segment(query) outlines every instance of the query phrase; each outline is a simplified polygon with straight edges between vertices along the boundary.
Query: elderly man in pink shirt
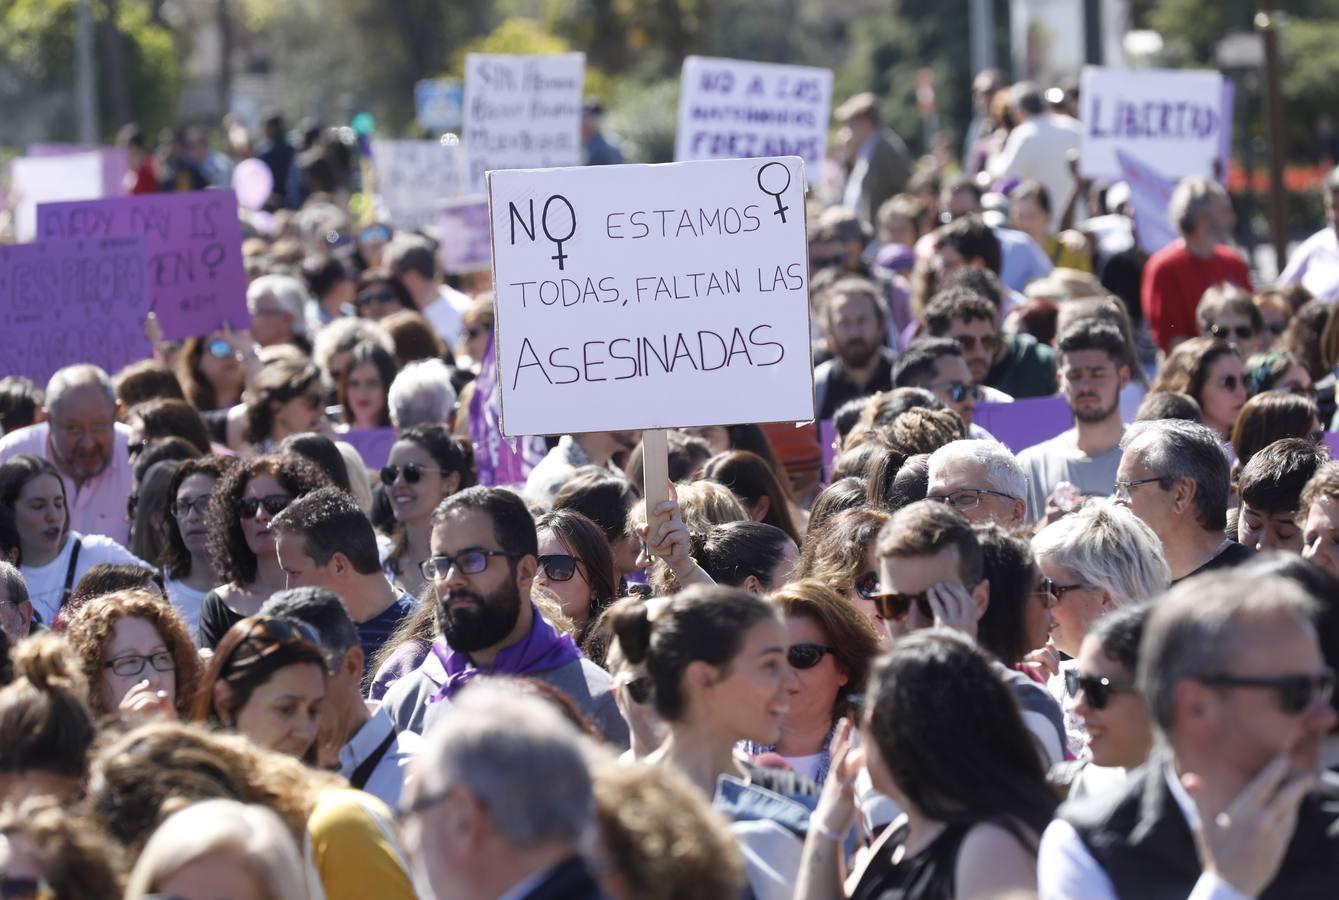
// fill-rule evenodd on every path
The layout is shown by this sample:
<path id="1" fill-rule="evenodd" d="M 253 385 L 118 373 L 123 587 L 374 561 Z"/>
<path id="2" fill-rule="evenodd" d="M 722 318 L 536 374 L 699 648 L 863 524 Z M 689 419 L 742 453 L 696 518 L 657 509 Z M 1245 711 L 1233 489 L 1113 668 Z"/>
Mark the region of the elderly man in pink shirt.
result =
<path id="1" fill-rule="evenodd" d="M 84 364 L 59 369 L 51 378 L 45 391 L 48 421 L 23 428 L 0 438 L 0 463 L 23 452 L 49 459 L 60 472 L 65 485 L 71 528 L 79 533 L 104 535 L 124 545 L 129 541 L 130 528 L 125 505 L 135 486 L 129 456 L 129 427 L 116 422 L 116 394 L 107 373 L 97 366 Z"/>

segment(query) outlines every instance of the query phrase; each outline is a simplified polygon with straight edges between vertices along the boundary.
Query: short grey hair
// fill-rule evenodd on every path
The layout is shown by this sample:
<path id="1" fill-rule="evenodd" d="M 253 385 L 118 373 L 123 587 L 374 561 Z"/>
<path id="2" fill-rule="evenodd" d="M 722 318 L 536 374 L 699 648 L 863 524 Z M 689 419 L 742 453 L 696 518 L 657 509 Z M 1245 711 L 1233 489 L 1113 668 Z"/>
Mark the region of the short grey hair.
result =
<path id="1" fill-rule="evenodd" d="M 109 402 L 114 409 L 117 403 L 115 388 L 112 380 L 105 370 L 93 364 L 75 364 L 57 370 L 48 381 L 45 393 L 45 403 L 48 413 L 53 415 L 67 391 L 91 385 L 99 386 Z"/>
<path id="2" fill-rule="evenodd" d="M 303 283 L 293 276 L 280 274 L 267 274 L 256 278 L 247 289 L 247 300 L 248 310 L 254 314 L 256 301 L 266 295 L 273 296 L 292 317 L 292 329 L 295 334 L 306 334 L 305 309 L 309 296 Z"/>
<path id="3" fill-rule="evenodd" d="M 1226 196 L 1222 187 L 1214 180 L 1203 176 L 1188 176 L 1179 182 L 1173 192 L 1169 204 L 1169 217 L 1183 235 L 1193 231 L 1200 217 L 1209 213 L 1216 198 Z"/>
<path id="4" fill-rule="evenodd" d="M 1230 489 L 1230 466 L 1220 438 L 1214 431 L 1203 425 L 1180 419 L 1161 419 L 1134 423 L 1128 427 L 1120 443 L 1123 453 L 1142 452 L 1144 463 L 1162 478 L 1162 488 L 1167 489 L 1174 480 L 1190 479 L 1196 483 L 1195 501 L 1196 519 L 1201 527 L 1209 531 L 1223 531 L 1226 526 L 1226 514 Z"/>
<path id="5" fill-rule="evenodd" d="M 1207 573 L 1181 582 L 1154 606 L 1141 644 L 1137 683 L 1164 738 L 1175 730 L 1174 692 L 1179 682 L 1222 672 L 1242 650 L 1241 643 L 1260 620 L 1292 617 L 1312 633 L 1316 602 L 1295 582 L 1279 575 L 1245 579 L 1231 571 Z"/>
<path id="6" fill-rule="evenodd" d="M 463 690 L 451 704 L 448 712 L 428 733 L 417 763 L 421 791 L 426 795 L 439 794 L 456 785 L 475 796 L 486 809 L 497 831 L 516 848 L 526 848 L 549 842 L 580 844 L 593 821 L 594 801 L 585 741 L 573 725 L 549 702 L 498 682 L 481 680 Z"/>
<path id="7" fill-rule="evenodd" d="M 935 472 L 956 461 L 965 460 L 977 463 L 984 467 L 989 488 L 1009 495 L 1017 499 L 1024 499 L 1027 495 L 1027 477 L 1014 456 L 1004 445 L 992 440 L 976 439 L 963 439 L 950 442 L 934 451 L 930 456 L 928 467 L 931 482 Z"/>
<path id="8" fill-rule="evenodd" d="M 1146 601 L 1162 594 L 1171 583 L 1171 574 L 1159 539 L 1152 529 L 1132 512 L 1104 497 L 1090 501 L 1078 510 L 1048 525 L 1032 538 L 1032 549 L 1039 562 L 1046 561 L 1071 570 L 1084 583 L 1105 590 L 1116 606 Z"/>
<path id="9" fill-rule="evenodd" d="M 3 588 L 10 603 L 17 606 L 30 600 L 26 582 L 18 568 L 6 561 L 0 561 L 0 584 Z"/>
<path id="10" fill-rule="evenodd" d="M 395 352 L 393 340 L 383 327 L 371 320 L 352 317 L 339 317 L 322 327 L 314 339 L 312 359 L 321 371 L 328 374 L 332 359 L 336 354 L 352 351 L 359 343 L 372 343 L 380 346 L 393 356 Z"/>
<path id="11" fill-rule="evenodd" d="M 450 382 L 450 369 L 437 358 L 411 362 L 397 374 L 388 391 L 389 416 L 393 426 L 400 430 L 423 424 L 443 424 L 448 420 L 457 400 L 457 394 Z"/>

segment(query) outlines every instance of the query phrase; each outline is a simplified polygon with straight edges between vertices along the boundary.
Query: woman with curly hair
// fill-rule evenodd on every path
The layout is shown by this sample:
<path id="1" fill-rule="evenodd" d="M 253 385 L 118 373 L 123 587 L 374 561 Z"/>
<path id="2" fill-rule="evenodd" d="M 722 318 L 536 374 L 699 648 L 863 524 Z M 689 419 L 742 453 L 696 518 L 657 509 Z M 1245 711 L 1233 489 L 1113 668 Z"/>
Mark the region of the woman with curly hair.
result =
<path id="1" fill-rule="evenodd" d="M 201 678 L 201 663 L 188 628 L 176 609 L 148 592 L 129 590 L 104 595 L 85 604 L 74 616 L 67 628 L 67 639 L 80 658 L 90 689 L 90 705 L 96 715 L 130 714 L 159 715 L 169 718 L 186 715 Z"/>
<path id="2" fill-rule="evenodd" d="M 131 731 L 103 746 L 90 765 L 88 806 L 93 816 L 131 856 L 137 856 L 163 821 L 173 812 L 193 802 L 222 798 L 267 807 L 279 816 L 304 852 L 309 893 L 329 900 L 362 900 L 369 897 L 411 900 L 415 895 L 391 813 L 376 797 L 351 789 L 340 776 L 310 768 L 288 755 L 263 749 L 245 736 L 211 732 L 197 725 L 153 722 Z"/>
<path id="3" fill-rule="evenodd" d="M 329 483 L 326 478 L 312 463 L 293 455 L 271 455 L 252 459 L 235 466 L 219 480 L 210 499 L 207 548 L 226 583 L 207 594 L 202 601 L 198 634 L 199 646 L 212 649 L 233 624 L 254 613 L 273 592 L 286 588 L 286 577 L 278 561 L 269 522 L 294 499 Z"/>
<path id="4" fill-rule="evenodd" d="M 1237 417 L 1246 401 L 1247 387 L 1241 358 L 1234 346 L 1223 340 L 1211 337 L 1197 337 L 1182 342 L 1169 355 L 1151 388 L 1151 392 L 1172 391 L 1188 394 L 1199 403 L 1203 416 L 1203 424 L 1215 430 L 1224 441 L 1228 440 Z"/>
<path id="5" fill-rule="evenodd" d="M 62 900 L 99 900 L 120 895 L 122 855 L 117 847 L 97 828 L 83 818 L 66 811 L 55 797 L 39 796 L 0 809 L 0 887 L 0 896 L 8 898 L 58 898 Z"/>
<path id="6" fill-rule="evenodd" d="M 220 479 L 240 463 L 233 457 L 210 456 L 183 462 L 175 471 L 168 487 L 168 501 L 165 521 L 166 548 L 159 562 L 166 578 L 164 586 L 167 596 L 193 633 L 198 627 L 201 605 L 206 594 L 220 586 L 222 579 L 209 552 L 207 518 L 210 500 Z"/>

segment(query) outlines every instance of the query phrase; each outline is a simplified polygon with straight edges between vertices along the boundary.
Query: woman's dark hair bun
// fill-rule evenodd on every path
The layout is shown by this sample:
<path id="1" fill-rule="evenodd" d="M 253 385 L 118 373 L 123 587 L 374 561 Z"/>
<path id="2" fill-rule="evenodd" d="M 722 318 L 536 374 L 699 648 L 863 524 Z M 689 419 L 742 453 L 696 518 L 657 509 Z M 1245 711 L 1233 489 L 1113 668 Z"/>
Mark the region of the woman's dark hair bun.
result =
<path id="1" fill-rule="evenodd" d="M 647 602 L 639 597 L 628 597 L 621 600 L 609 609 L 607 614 L 613 634 L 617 639 L 623 655 L 630 664 L 639 665 L 645 661 L 649 652 L 653 628 L 649 618 Z"/>

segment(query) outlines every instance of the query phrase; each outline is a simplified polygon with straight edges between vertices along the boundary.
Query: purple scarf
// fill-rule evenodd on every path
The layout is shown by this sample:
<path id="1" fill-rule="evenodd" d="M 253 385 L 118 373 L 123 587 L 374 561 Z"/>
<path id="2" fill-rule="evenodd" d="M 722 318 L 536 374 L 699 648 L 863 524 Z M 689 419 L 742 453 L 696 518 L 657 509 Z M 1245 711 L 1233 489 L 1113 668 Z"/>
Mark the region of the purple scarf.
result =
<path id="1" fill-rule="evenodd" d="M 442 665 L 446 674 L 442 687 L 427 702 L 433 704 L 449 698 L 470 680 L 479 675 L 501 675 L 530 676 L 554 670 L 581 658 L 581 654 L 570 635 L 559 633 L 555 627 L 546 620 L 532 604 L 533 627 L 521 641 L 500 651 L 491 667 L 484 669 L 476 668 L 466 653 L 454 650 L 448 646 L 444 637 L 439 637 L 431 644 L 431 652 Z"/>

